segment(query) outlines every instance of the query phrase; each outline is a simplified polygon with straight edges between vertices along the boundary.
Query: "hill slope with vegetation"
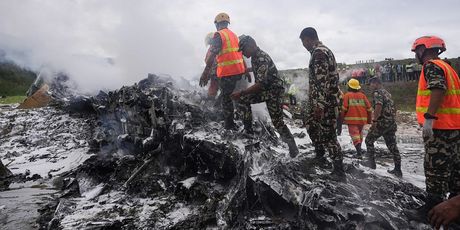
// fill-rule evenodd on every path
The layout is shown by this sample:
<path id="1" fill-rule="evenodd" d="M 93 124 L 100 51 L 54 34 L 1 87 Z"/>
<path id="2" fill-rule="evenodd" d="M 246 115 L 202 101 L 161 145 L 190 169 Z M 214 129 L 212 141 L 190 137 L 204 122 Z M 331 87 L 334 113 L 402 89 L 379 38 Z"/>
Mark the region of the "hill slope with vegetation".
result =
<path id="1" fill-rule="evenodd" d="M 34 72 L 23 68 L 13 63 L 9 62 L 0 62 L 0 96 L 25 96 L 26 92 L 31 84 L 32 84 L 36 76 Z"/>

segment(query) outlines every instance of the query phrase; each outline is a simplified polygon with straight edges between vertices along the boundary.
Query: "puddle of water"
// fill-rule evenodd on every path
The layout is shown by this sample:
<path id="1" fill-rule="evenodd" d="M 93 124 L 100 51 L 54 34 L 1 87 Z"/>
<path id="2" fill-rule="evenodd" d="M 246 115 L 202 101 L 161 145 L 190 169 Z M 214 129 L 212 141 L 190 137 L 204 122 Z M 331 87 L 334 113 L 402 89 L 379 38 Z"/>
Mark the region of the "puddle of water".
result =
<path id="1" fill-rule="evenodd" d="M 44 202 L 45 198 L 51 198 L 52 195 L 58 191 L 42 186 L 22 187 L 18 184 L 12 184 L 10 190 L 0 192 L 0 229 L 20 229 L 22 230 L 37 229 L 38 227 L 36 220 L 39 214 L 37 211 Z"/>

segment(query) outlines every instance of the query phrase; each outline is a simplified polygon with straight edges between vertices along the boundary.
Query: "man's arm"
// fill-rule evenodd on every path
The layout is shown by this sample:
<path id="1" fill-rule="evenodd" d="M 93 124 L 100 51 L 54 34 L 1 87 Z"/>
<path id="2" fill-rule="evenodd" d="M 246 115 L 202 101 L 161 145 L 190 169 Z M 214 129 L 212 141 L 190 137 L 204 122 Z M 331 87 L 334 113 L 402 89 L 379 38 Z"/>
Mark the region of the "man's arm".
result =
<path id="1" fill-rule="evenodd" d="M 430 115 L 435 115 L 441 104 L 442 104 L 445 92 L 447 89 L 447 84 L 444 72 L 441 68 L 433 63 L 429 62 L 424 67 L 425 76 L 427 83 L 427 89 L 431 90 L 430 101 L 427 113 L 432 114 Z"/>
<path id="2" fill-rule="evenodd" d="M 373 121 L 377 121 L 379 118 L 381 114 L 382 108 L 382 104 L 376 104 L 375 107 L 374 116 Z"/>
<path id="3" fill-rule="evenodd" d="M 348 110 L 349 105 L 348 104 L 349 98 L 348 94 L 345 94 L 343 97 L 342 107 L 341 111 L 340 118 L 341 119 L 343 120 Z"/>
<path id="4" fill-rule="evenodd" d="M 431 89 L 431 93 L 430 100 L 427 113 L 432 114 L 430 115 L 435 115 L 437 110 L 438 110 L 442 103 L 444 98 L 445 90 L 434 88 L 435 89 Z"/>
<path id="5" fill-rule="evenodd" d="M 384 99 L 382 95 L 376 91 L 373 96 L 375 105 L 373 117 L 373 122 L 378 120 L 380 118 L 383 107 L 384 101 Z"/>
<path id="6" fill-rule="evenodd" d="M 330 91 L 329 88 L 329 84 L 327 84 L 328 71 L 329 67 L 327 55 L 321 51 L 317 51 L 312 55 L 313 63 L 314 83 L 313 88 L 312 96 L 312 100 L 311 100 L 313 108 L 317 108 L 323 110 L 327 103 L 327 95 Z"/>
<path id="7" fill-rule="evenodd" d="M 213 64 L 214 64 L 214 60 L 215 60 L 222 47 L 222 44 L 220 36 L 217 32 L 214 36 L 212 43 L 209 49 L 210 54 L 208 56 L 205 61 L 206 61 L 206 65 L 200 78 L 200 86 L 206 86 L 209 80 L 209 74 Z"/>

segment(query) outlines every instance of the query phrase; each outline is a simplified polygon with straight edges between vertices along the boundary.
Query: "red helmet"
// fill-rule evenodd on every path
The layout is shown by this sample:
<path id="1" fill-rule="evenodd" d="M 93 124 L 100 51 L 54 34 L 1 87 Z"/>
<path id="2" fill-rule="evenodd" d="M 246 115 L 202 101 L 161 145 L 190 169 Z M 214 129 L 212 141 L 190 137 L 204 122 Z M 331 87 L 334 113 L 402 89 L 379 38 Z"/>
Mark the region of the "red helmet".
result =
<path id="1" fill-rule="evenodd" d="M 446 50 L 446 46 L 444 40 L 436 36 L 422 36 L 424 37 L 417 38 L 413 43 L 411 51 L 415 51 L 415 49 L 419 46 L 423 45 L 427 49 L 436 48 L 440 49 L 441 52 L 444 52 Z"/>

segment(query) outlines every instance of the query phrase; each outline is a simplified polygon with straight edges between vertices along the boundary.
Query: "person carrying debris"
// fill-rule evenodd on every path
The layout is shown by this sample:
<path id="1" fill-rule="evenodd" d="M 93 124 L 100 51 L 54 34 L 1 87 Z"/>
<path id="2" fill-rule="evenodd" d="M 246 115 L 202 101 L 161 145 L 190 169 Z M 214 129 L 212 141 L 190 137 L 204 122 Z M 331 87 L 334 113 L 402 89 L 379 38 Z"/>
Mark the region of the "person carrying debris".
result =
<path id="1" fill-rule="evenodd" d="M 339 107 L 339 99 L 340 95 L 339 88 L 339 75 L 337 71 L 337 64 L 334 56 L 331 50 L 323 44 L 319 39 L 316 31 L 313 27 L 309 27 L 302 30 L 300 37 L 304 47 L 311 53 L 311 57 L 309 65 L 309 96 L 308 102 L 309 106 L 306 110 L 305 123 L 307 127 L 307 131 L 311 139 L 316 152 L 316 158 L 324 162 L 325 148 L 329 150 L 330 157 L 333 161 L 334 168 L 331 175 L 339 179 L 345 179 L 345 173 L 343 167 L 343 157 L 340 145 L 337 139 L 336 129 Z"/>
<path id="2" fill-rule="evenodd" d="M 390 152 L 393 156 L 394 164 L 394 170 L 388 170 L 388 173 L 394 174 L 395 176 L 402 177 L 401 164 L 401 157 L 397 147 L 396 136 L 397 126 L 395 118 L 396 116 L 396 110 L 390 93 L 383 88 L 382 81 L 378 76 L 373 78 L 369 79 L 370 86 L 373 91 L 373 106 L 374 112 L 371 126 L 365 140 L 365 142 L 368 154 L 368 160 L 362 164 L 376 170 L 375 155 L 375 149 L 374 144 L 377 139 L 383 136 L 386 144 Z"/>
<path id="3" fill-rule="evenodd" d="M 371 117 L 372 113 L 371 106 L 369 101 L 364 93 L 360 92 L 361 87 L 358 80 L 354 79 L 350 79 L 347 84 L 348 86 L 348 91 L 343 97 L 343 102 L 341 115 L 341 119 L 348 125 L 348 129 L 349 133 L 357 152 L 357 156 L 361 158 L 362 154 L 361 145 L 363 141 L 363 136 L 362 132 L 365 124 L 371 124 Z"/>
<path id="4" fill-rule="evenodd" d="M 415 40 L 411 50 L 415 52 L 415 56 L 419 63 L 424 65 L 419 80 L 416 104 L 416 111 L 418 123 L 423 126 L 423 138 L 425 146 L 425 155 L 424 168 L 426 180 L 426 187 L 427 197 L 424 205 L 415 211 L 418 217 L 425 219 L 428 211 L 443 200 L 448 192 L 450 198 L 460 194 L 460 81 L 458 76 L 454 69 L 444 61 L 439 58 L 439 55 L 447 49 L 445 43 L 441 38 L 434 36 L 424 36 Z"/>
<path id="5" fill-rule="evenodd" d="M 213 60 L 212 66 L 209 73 L 209 77 L 211 82 L 208 89 L 208 96 L 214 99 L 217 94 L 219 88 L 219 84 L 217 76 L 217 60 L 213 58 L 212 62 Z M 213 32 L 206 34 L 205 40 L 205 44 L 208 48 L 209 47 L 205 58 L 205 62 L 207 62 L 207 60 L 210 56 L 211 55 L 211 51 L 210 47 L 211 47 L 214 34 Z"/>
<path id="6" fill-rule="evenodd" d="M 278 76 L 278 71 L 273 61 L 270 56 L 259 48 L 253 38 L 249 36 L 241 35 L 239 43 L 240 51 L 242 51 L 244 56 L 251 59 L 252 68 L 255 78 L 255 84 L 248 88 L 234 93 L 231 95 L 232 99 L 238 101 L 241 106 L 241 109 L 243 113 L 243 122 L 246 133 L 253 134 L 251 104 L 266 102 L 267 107 L 272 121 L 275 127 L 280 134 L 282 140 L 288 144 L 290 154 L 291 158 L 297 156 L 299 152 L 293 136 L 283 120 L 282 100 L 285 89 L 284 88 L 282 79 Z"/>
<path id="7" fill-rule="evenodd" d="M 220 81 L 220 86 L 222 97 L 222 106 L 224 117 L 224 128 L 228 130 L 237 128 L 234 122 L 234 109 L 233 102 L 230 97 L 236 85 L 236 82 L 241 79 L 241 75 L 245 73 L 245 66 L 242 54 L 239 50 L 237 35 L 227 28 L 230 21 L 229 16 L 225 13 L 219 13 L 215 18 L 215 24 L 217 31 L 214 35 L 210 49 L 211 54 L 208 57 L 206 61 L 206 66 L 200 78 L 200 86 L 206 86 L 209 80 L 211 70 L 214 60 L 217 60 L 217 70 L 216 68 L 217 76 Z"/>

